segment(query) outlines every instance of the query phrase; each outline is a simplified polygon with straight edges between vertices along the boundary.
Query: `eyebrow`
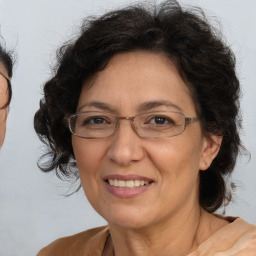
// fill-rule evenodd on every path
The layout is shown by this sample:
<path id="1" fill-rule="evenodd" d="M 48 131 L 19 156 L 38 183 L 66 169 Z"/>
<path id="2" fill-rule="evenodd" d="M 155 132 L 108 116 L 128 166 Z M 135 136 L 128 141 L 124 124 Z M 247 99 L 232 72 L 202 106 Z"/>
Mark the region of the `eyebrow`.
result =
<path id="1" fill-rule="evenodd" d="M 137 109 L 138 112 L 144 112 L 161 106 L 165 106 L 174 108 L 179 111 L 182 112 L 182 110 L 180 107 L 173 103 L 169 101 L 161 100 L 157 100 L 155 101 L 151 101 L 145 102 L 139 105 L 139 106 Z M 106 110 L 110 112 L 116 112 L 114 108 L 112 108 L 109 104 L 101 102 L 95 101 L 91 101 L 93 102 L 86 103 L 81 106 L 78 108 L 78 112 L 82 110 L 85 107 L 95 107 L 100 109 L 106 111 Z"/>
<path id="2" fill-rule="evenodd" d="M 162 100 L 152 101 L 146 102 L 141 104 L 138 109 L 139 111 L 140 112 L 147 111 L 154 108 L 162 106 L 165 106 L 175 108 L 177 110 L 182 112 L 182 109 L 180 107 L 173 103 L 169 101 Z"/>
<path id="3" fill-rule="evenodd" d="M 93 102 L 86 103 L 79 107 L 78 109 L 79 113 L 84 107 L 95 107 L 100 109 L 105 110 L 112 112 L 114 112 L 114 109 L 108 104 L 101 102 L 95 101 L 91 101 Z"/>

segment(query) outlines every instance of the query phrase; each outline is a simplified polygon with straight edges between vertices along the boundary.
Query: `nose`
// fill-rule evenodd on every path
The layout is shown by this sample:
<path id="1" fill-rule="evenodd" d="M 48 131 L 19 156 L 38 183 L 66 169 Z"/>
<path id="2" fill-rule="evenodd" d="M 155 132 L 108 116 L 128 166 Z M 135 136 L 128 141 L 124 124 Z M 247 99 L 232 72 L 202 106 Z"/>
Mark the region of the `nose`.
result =
<path id="1" fill-rule="evenodd" d="M 145 154 L 144 150 L 142 146 L 142 139 L 138 137 L 138 136 L 133 129 L 130 124 L 129 120 L 125 121 L 124 119 L 123 121 L 121 121 L 117 130 L 112 139 L 112 143 L 108 151 L 108 157 L 113 161 L 119 165 L 122 166 L 129 166 L 131 163 L 136 162 L 142 160 Z"/>

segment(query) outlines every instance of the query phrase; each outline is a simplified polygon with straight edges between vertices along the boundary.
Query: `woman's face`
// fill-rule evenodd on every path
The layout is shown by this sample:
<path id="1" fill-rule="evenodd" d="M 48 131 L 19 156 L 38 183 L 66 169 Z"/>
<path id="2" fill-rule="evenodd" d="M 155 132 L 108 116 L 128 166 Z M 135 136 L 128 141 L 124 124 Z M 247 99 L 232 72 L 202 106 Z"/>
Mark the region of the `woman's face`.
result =
<path id="1" fill-rule="evenodd" d="M 82 186 L 88 199 L 97 212 L 111 224 L 129 228 L 141 228 L 155 225 L 188 212 L 194 207 L 199 207 L 198 201 L 199 169 L 205 170 L 213 154 L 212 143 L 202 135 L 199 122 L 195 122 L 187 126 L 183 133 L 175 137 L 158 139 L 144 139 L 137 136 L 133 130 L 128 120 L 121 120 L 117 131 L 112 137 L 101 139 L 84 139 L 72 135 L 72 144 L 80 175 Z M 152 111 L 181 111 L 188 117 L 195 117 L 196 113 L 193 101 L 186 86 L 172 62 L 163 55 L 145 52 L 131 52 L 119 54 L 113 57 L 105 69 L 90 81 L 91 88 L 82 90 L 76 112 L 87 111 L 101 111 L 111 113 L 120 116 L 134 116 L 143 112 Z M 119 187 L 125 181 L 130 180 L 149 181 L 148 185 L 131 188 L 121 188 L 112 186 L 108 182 L 109 178 L 116 179 Z"/>
<path id="2" fill-rule="evenodd" d="M 2 146 L 5 137 L 6 127 L 7 109 L 7 108 L 2 109 L 2 108 L 6 103 L 8 99 L 8 84 L 5 77 L 3 77 L 0 73 L 0 147 Z M 2 64 L 0 62 L 0 72 L 1 73 L 7 77 L 8 77 L 6 70 Z"/>

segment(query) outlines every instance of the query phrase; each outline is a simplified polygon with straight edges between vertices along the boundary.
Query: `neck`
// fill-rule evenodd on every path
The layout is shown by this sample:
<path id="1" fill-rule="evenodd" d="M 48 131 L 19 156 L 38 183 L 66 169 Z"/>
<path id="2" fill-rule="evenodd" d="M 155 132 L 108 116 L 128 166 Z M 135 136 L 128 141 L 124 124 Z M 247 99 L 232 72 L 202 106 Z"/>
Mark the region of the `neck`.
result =
<path id="1" fill-rule="evenodd" d="M 150 227 L 134 230 L 112 225 L 110 223 L 110 231 L 114 248 L 115 256 L 131 256 L 129 255 L 138 256 L 152 255 L 171 256 L 173 255 L 178 256 L 186 255 L 195 250 L 200 242 L 198 235 L 201 224 L 201 220 L 206 213 L 199 208 L 201 207 L 195 207 L 186 214 L 179 213 L 177 217 L 166 220 L 162 223 L 157 223 Z"/>

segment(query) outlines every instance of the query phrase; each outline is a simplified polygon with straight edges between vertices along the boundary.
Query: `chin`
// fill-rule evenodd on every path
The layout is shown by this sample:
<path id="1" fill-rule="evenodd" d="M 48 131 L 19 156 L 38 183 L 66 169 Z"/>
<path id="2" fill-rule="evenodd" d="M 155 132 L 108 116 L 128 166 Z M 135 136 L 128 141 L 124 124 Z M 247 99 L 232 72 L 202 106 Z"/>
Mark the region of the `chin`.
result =
<path id="1" fill-rule="evenodd" d="M 108 225 L 119 226 L 120 228 L 131 229 L 139 229 L 144 228 L 150 225 L 149 223 L 151 222 L 148 216 L 152 216 L 153 215 L 148 212 L 144 211 L 144 209 L 139 209 L 135 207 L 124 207 L 117 209 L 115 207 L 104 212 L 107 214 L 101 214 L 101 216 L 110 224 Z"/>

